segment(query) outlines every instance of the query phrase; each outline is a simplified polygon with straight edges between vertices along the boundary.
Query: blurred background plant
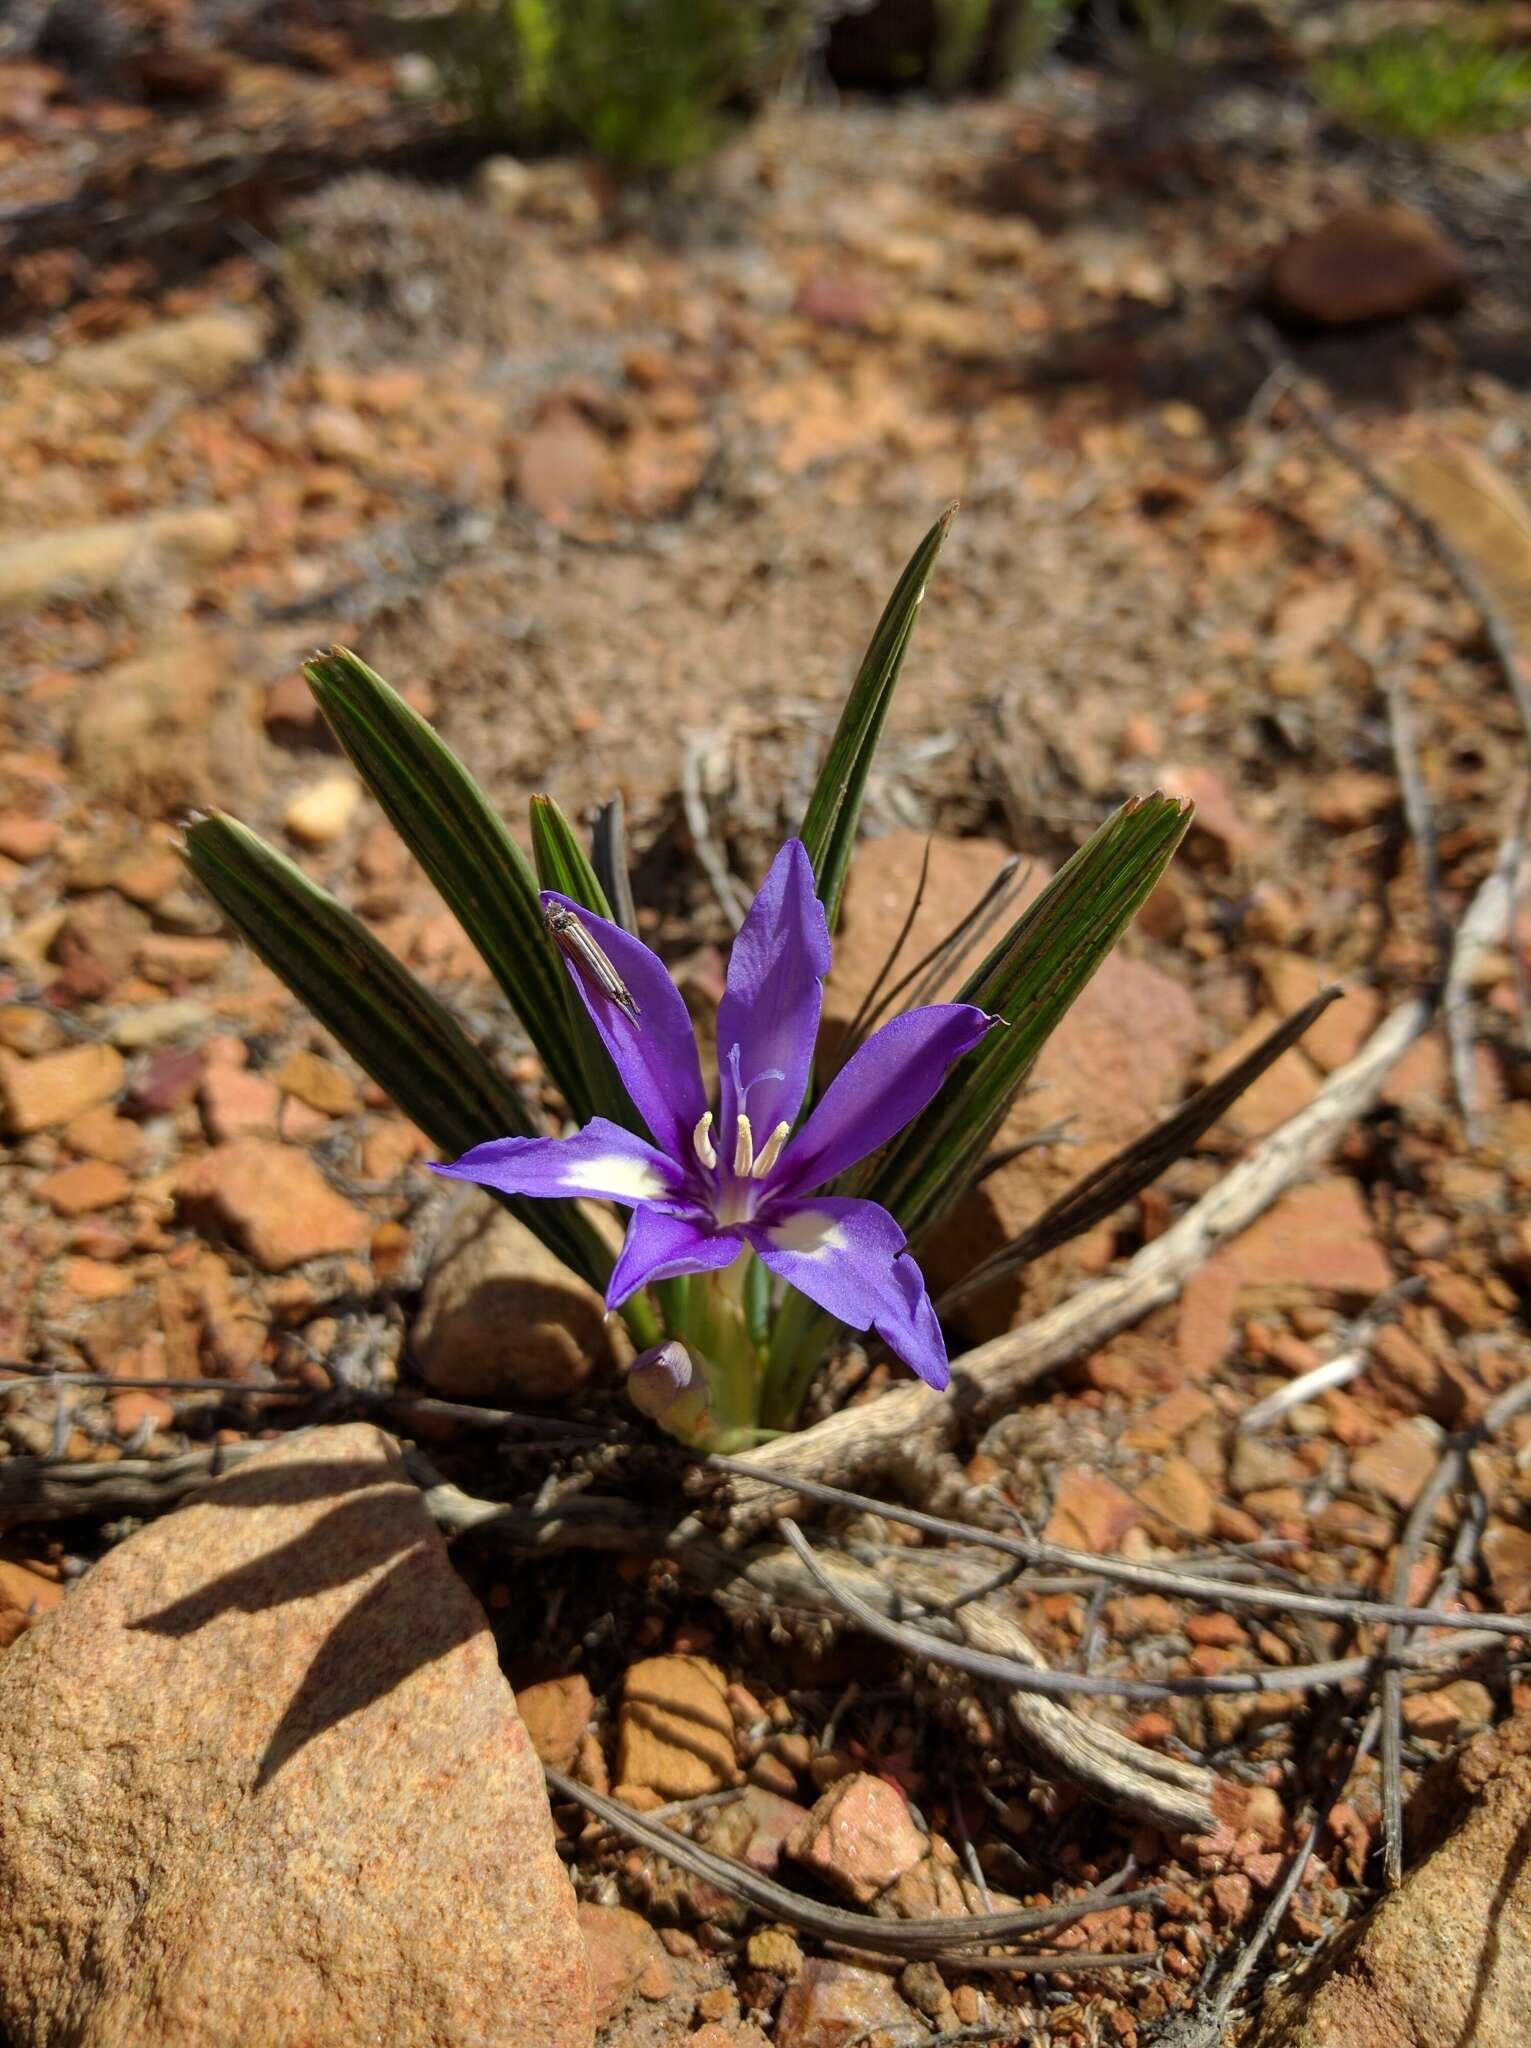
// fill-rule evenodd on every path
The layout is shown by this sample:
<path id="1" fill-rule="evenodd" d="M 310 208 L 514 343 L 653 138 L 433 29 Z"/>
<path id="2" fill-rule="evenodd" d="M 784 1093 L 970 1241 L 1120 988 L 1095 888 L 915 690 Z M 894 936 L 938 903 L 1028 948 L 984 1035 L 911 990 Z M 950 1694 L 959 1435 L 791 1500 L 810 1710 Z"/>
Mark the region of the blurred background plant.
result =
<path id="1" fill-rule="evenodd" d="M 1314 66 L 1310 79 L 1320 101 L 1350 126 L 1367 132 L 1421 143 L 1512 127 L 1531 111 L 1531 49 L 1512 45 L 1508 19 L 1500 9 L 1486 9 L 1476 16 L 1458 13 L 1451 21 L 1396 26 L 1353 46 L 1335 51 Z"/>
<path id="2" fill-rule="evenodd" d="M 914 83 L 944 94 L 975 86 L 992 88 L 1047 56 L 1078 11 L 1076 0 L 456 0 L 448 6 L 402 7 L 395 15 L 402 34 L 429 59 L 440 88 L 476 125 L 518 148 L 571 135 L 619 174 L 659 177 L 708 155 L 782 86 L 819 68 L 823 75 L 887 90 Z"/>

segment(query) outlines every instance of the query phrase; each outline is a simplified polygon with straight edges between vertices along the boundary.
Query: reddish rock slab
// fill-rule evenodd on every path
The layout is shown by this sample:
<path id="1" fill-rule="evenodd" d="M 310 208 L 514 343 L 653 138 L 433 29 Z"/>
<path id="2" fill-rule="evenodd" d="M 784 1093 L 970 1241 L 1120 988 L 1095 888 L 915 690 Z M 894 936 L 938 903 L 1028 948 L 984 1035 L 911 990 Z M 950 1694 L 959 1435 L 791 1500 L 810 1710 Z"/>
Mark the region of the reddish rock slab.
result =
<path id="1" fill-rule="evenodd" d="M 1343 1299 L 1370 1300 L 1392 1285 L 1392 1272 L 1356 1183 L 1338 1175 L 1297 1188 L 1277 1202 L 1242 1235 L 1200 1269 L 1183 1291 L 1178 1312 L 1178 1338 L 1183 1364 L 1194 1377 L 1204 1377 L 1221 1364 L 1232 1338 L 1235 1308 L 1242 1289 L 1290 1288 Z"/>
<path id="2" fill-rule="evenodd" d="M 1531 2005 L 1531 1865 L 1525 1850 L 1531 1834 L 1531 1715 L 1523 1714 L 1478 1739 L 1424 1782 L 1406 1817 L 1406 1846 L 1430 1852 L 1357 1928 L 1323 1952 L 1313 1969 L 1287 1981 L 1270 1996 L 1246 2048 L 1523 2048 Z"/>
<path id="3" fill-rule="evenodd" d="M 16 2048 L 118 2048 L 151 2041 L 158 2048 L 351 2048 L 367 2040 L 414 2048 L 591 2048 L 593 2026 L 588 1968 L 536 1761 L 483 1613 L 454 1572 L 391 1438 L 367 1424 L 299 1433 L 217 1480 L 190 1504 L 110 1550 L 65 1601 L 0 1657 L 0 2025 Z"/>
<path id="4" fill-rule="evenodd" d="M 197 1225 L 209 1224 L 247 1252 L 267 1271 L 280 1271 L 318 1255 L 359 1251 L 371 1235 L 368 1217 L 332 1189 L 309 1155 L 293 1147 L 250 1136 L 218 1145 L 184 1169 L 176 1186 L 179 1206 Z"/>
<path id="5" fill-rule="evenodd" d="M 1458 253 L 1428 217 L 1402 204 L 1364 205 L 1337 214 L 1316 230 L 1293 237 L 1277 254 L 1270 270 L 1269 291 L 1277 309 L 1289 318 L 1326 327 L 1344 327 L 1427 312 L 1447 312 L 1460 306 L 1466 297 L 1467 277 Z"/>

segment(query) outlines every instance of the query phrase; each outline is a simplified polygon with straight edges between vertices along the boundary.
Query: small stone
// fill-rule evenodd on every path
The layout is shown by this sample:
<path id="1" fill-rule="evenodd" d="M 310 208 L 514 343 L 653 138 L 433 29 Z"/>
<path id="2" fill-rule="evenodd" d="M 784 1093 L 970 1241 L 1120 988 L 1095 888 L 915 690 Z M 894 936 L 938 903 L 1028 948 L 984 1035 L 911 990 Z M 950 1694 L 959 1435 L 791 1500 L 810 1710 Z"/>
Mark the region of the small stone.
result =
<path id="1" fill-rule="evenodd" d="M 179 886 L 185 874 L 182 861 L 171 846 L 160 845 L 147 848 L 128 857 L 112 870 L 111 885 L 129 901 L 146 908 L 158 903 Z"/>
<path id="2" fill-rule="evenodd" d="M 283 815 L 284 828 L 304 845 L 320 848 L 333 844 L 343 836 L 355 813 L 361 796 L 360 785 L 348 775 L 336 774 L 311 785 L 288 803 Z"/>
<path id="3" fill-rule="evenodd" d="M 1052 1511 L 1043 1531 L 1045 1540 L 1098 1554 L 1114 1552 L 1126 1531 L 1142 1520 L 1140 1505 L 1130 1494 L 1092 1467 L 1066 1467 L 1058 1476 Z"/>
<path id="4" fill-rule="evenodd" d="M 865 1905 L 928 1854 L 928 1840 L 912 1819 L 907 1802 L 891 1783 L 865 1772 L 855 1772 L 828 1788 L 789 1839 L 785 1848 L 792 1858 L 855 1903 Z"/>
<path id="5" fill-rule="evenodd" d="M 265 1077 L 243 1068 L 212 1066 L 203 1077 L 197 1091 L 203 1126 L 210 1140 L 218 1143 L 257 1133 L 269 1133 L 274 1131 L 281 1100 L 277 1087 Z"/>
<path id="6" fill-rule="evenodd" d="M 778 2010 L 774 2035 L 775 2048 L 849 2048 L 849 2044 L 876 2041 L 876 2029 L 886 2029 L 891 2042 L 913 2040 L 924 2025 L 898 1993 L 889 1977 L 872 1970 L 812 1957 L 787 1989 Z"/>
<path id="7" fill-rule="evenodd" d="M 212 1013 L 206 1004 L 193 998 L 176 998 L 134 1007 L 116 1014 L 108 1024 L 108 1034 L 112 1043 L 124 1050 L 145 1050 L 203 1034 L 212 1021 Z"/>
<path id="8" fill-rule="evenodd" d="M 1410 1418 L 1387 1431 L 1378 1441 L 1357 1451 L 1350 1460 L 1350 1478 L 1354 1486 L 1379 1494 L 1401 1509 L 1411 1508 L 1431 1477 L 1441 1456 L 1442 1439 L 1440 1430 L 1425 1418 Z"/>
<path id="9" fill-rule="evenodd" d="M 1270 271 L 1269 289 L 1278 311 L 1291 318 L 1325 327 L 1344 327 L 1427 312 L 1447 312 L 1460 307 L 1466 295 L 1466 274 L 1459 254 L 1429 217 L 1400 203 L 1359 206 L 1338 214 L 1316 230 L 1293 237 L 1277 255 Z"/>
<path id="10" fill-rule="evenodd" d="M 770 1928 L 756 1931 L 749 1937 L 746 1948 L 747 1959 L 751 1967 L 778 1975 L 789 1980 L 799 1975 L 804 1963 L 803 1951 L 791 1933 L 782 1928 Z"/>
<path id="11" fill-rule="evenodd" d="M 361 1106 L 359 1094 L 351 1078 L 328 1060 L 311 1051 L 300 1051 L 287 1059 L 271 1078 L 277 1087 L 328 1118 L 357 1114 Z"/>
<path id="12" fill-rule="evenodd" d="M 211 394 L 261 359 L 266 345 L 267 323 L 254 309 L 226 307 L 156 322 L 95 342 L 70 348 L 59 358 L 56 373 L 62 381 L 123 397 L 162 395 L 173 385 Z M 183 63 L 189 53 L 178 53 Z"/>
<path id="13" fill-rule="evenodd" d="M 57 1569 L 28 1558 L 0 1554 L 0 1649 L 7 1648 L 36 1621 L 59 1605 L 65 1595 Z"/>
<path id="14" fill-rule="evenodd" d="M 0 1047 L 28 1058 L 52 1052 L 64 1043 L 63 1027 L 51 1011 L 32 1005 L 8 1004 L 0 1007 Z"/>
<path id="15" fill-rule="evenodd" d="M 218 938 L 155 932 L 143 937 L 137 948 L 137 965 L 145 979 L 162 986 L 174 987 L 187 982 L 200 982 L 215 978 L 225 966 L 231 951 L 228 943 Z"/>
<path id="16" fill-rule="evenodd" d="M 601 2028 L 622 2011 L 637 1989 L 646 1970 L 664 1963 L 664 1953 L 656 1933 L 640 1915 L 626 1908 L 582 1902 L 577 1907 L 578 1923 L 589 1962 L 596 2026 Z"/>
<path id="17" fill-rule="evenodd" d="M 671 1655 L 644 1659 L 628 1667 L 618 1723 L 618 1782 L 651 1790 L 663 1800 L 692 1798 L 737 1783 L 733 1725 L 725 1697 L 726 1680 L 716 1665 L 699 1656 Z"/>
<path id="18" fill-rule="evenodd" d="M 496 213 L 509 216 L 518 212 L 536 186 L 535 174 L 526 164 L 511 156 L 500 154 L 483 159 L 474 174 L 473 187 L 478 198 Z"/>
<path id="19" fill-rule="evenodd" d="M 41 818 L 16 818 L 0 819 L 0 855 L 24 865 L 40 859 L 52 852 L 59 840 L 61 828 L 56 820 Z"/>
<path id="20" fill-rule="evenodd" d="M 1496 1597 L 1506 1612 L 1523 1613 L 1531 1610 L 1531 1531 L 1518 1525 L 1494 1519 L 1483 1537 L 1482 1550 Z"/>
<path id="21" fill-rule="evenodd" d="M 64 1280 L 69 1289 L 82 1300 L 95 1302 L 120 1297 L 132 1292 L 135 1285 L 133 1275 L 122 1267 L 92 1257 L 76 1255 L 64 1261 Z"/>
<path id="22" fill-rule="evenodd" d="M 468 1190 L 450 1214 L 427 1274 L 410 1344 L 428 1387 L 448 1399 L 566 1399 L 599 1374 L 615 1372 L 621 1342 L 598 1292 L 575 1275 L 540 1242 L 525 1225 L 478 1190 Z"/>
<path id="23" fill-rule="evenodd" d="M 1186 1387 L 1177 1390 L 1158 1402 L 1145 1414 L 1133 1420 L 1123 1432 L 1122 1441 L 1127 1447 L 1153 1453 L 1167 1452 L 1195 1426 L 1214 1414 L 1214 1403 L 1201 1388 Z"/>
<path id="24" fill-rule="evenodd" d="M 39 1184 L 38 1193 L 60 1216 L 75 1217 L 110 1207 L 125 1199 L 131 1191 L 132 1183 L 120 1167 L 93 1158 L 59 1170 Z"/>
<path id="25" fill-rule="evenodd" d="M 566 1773 L 571 1767 L 594 1709 L 591 1689 L 585 1677 L 579 1673 L 539 1682 L 517 1692 L 522 1718 L 541 1763 Z"/>
<path id="26" fill-rule="evenodd" d="M 144 1138 L 140 1127 L 129 1119 L 119 1116 L 106 1104 L 99 1104 L 70 1120 L 63 1130 L 64 1142 L 73 1152 L 127 1169 L 135 1167 L 141 1159 L 144 1148 Z"/>
<path id="27" fill-rule="evenodd" d="M 173 1112 L 189 1104 L 195 1095 L 203 1072 L 203 1056 L 199 1050 L 176 1049 L 158 1052 L 149 1059 L 143 1072 L 134 1082 L 125 1101 L 125 1107 L 133 1116 L 147 1119 Z"/>
<path id="28" fill-rule="evenodd" d="M 1146 1507 L 1179 1530 L 1200 1542 L 1212 1533 L 1217 1499 L 1204 1477 L 1185 1456 L 1173 1456 L 1166 1459 L 1159 1471 L 1137 1488 L 1137 1498 Z"/>
<path id="29" fill-rule="evenodd" d="M 278 1143 L 248 1136 L 220 1144 L 182 1171 L 175 1190 L 179 1207 L 196 1226 L 212 1225 L 249 1253 L 267 1272 L 281 1271 L 315 1256 L 360 1251 L 371 1232 L 368 1217 L 332 1190 L 309 1155 Z"/>
<path id="30" fill-rule="evenodd" d="M 376 438 L 373 431 L 352 408 L 335 405 L 318 405 L 311 408 L 305 417 L 309 443 L 315 454 L 323 460 L 344 463 L 363 462 L 376 453 Z"/>
<path id="31" fill-rule="evenodd" d="M 110 1045 L 86 1044 L 27 1060 L 10 1059 L 0 1063 L 0 1103 L 6 1130 L 19 1137 L 65 1122 L 82 1111 L 115 1096 L 122 1087 L 126 1069 L 120 1054 Z"/>
<path id="32" fill-rule="evenodd" d="M 1305 1470 L 1291 1451 L 1282 1446 L 1268 1442 L 1258 1435 L 1241 1433 L 1236 1440 L 1229 1468 L 1228 1481 L 1231 1491 L 1241 1498 L 1269 1489 L 1299 1483 L 1306 1477 Z"/>
<path id="33" fill-rule="evenodd" d="M 1411 1732 L 1426 1739 L 1448 1741 L 1465 1732 L 1472 1733 L 1491 1724 L 1494 1716 L 1493 1698 L 1485 1686 L 1474 1680 L 1460 1680 L 1435 1690 L 1407 1696 L 1401 1705 L 1405 1724 Z"/>

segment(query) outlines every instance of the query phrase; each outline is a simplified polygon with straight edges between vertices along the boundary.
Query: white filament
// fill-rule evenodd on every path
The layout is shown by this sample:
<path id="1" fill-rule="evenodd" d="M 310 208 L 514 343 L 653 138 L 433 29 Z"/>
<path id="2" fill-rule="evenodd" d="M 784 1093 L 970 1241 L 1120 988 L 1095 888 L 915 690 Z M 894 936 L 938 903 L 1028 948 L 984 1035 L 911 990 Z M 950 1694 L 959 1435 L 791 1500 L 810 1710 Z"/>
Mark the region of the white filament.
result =
<path id="1" fill-rule="evenodd" d="M 717 1165 L 717 1154 L 710 1137 L 710 1130 L 713 1120 L 712 1112 L 708 1111 L 699 1120 L 693 1132 L 693 1146 L 696 1154 L 703 1167 L 710 1169 Z"/>

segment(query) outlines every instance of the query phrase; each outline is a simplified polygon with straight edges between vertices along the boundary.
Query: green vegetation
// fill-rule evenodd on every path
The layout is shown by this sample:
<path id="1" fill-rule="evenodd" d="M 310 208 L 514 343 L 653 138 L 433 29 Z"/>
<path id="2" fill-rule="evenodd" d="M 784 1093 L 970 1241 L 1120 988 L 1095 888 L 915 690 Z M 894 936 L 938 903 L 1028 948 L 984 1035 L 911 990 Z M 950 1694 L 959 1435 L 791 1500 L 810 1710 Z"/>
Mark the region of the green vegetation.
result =
<path id="1" fill-rule="evenodd" d="M 1393 29 L 1357 47 L 1337 53 L 1314 68 L 1312 83 L 1322 103 L 1357 129 L 1423 142 L 1507 128 L 1526 118 L 1531 106 L 1531 51 L 1502 47 L 1491 19 L 1471 24 L 1440 24 L 1430 28 Z"/>

